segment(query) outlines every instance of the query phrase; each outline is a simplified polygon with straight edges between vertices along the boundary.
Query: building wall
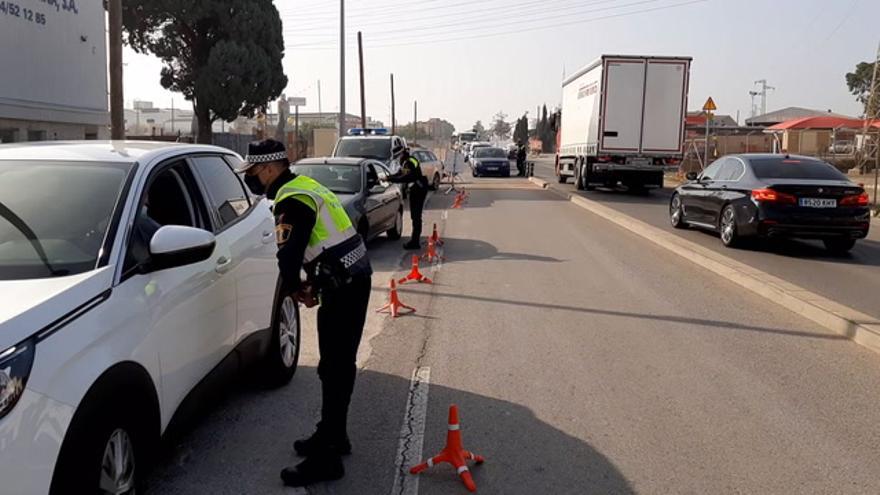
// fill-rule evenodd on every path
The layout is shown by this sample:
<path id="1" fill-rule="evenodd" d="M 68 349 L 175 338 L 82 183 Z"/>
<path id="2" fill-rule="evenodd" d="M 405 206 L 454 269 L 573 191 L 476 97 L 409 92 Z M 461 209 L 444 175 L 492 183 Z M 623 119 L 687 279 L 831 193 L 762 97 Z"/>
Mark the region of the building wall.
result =
<path id="1" fill-rule="evenodd" d="M 105 13 L 102 0 L 78 0 L 74 2 L 46 2 L 31 0 L 5 3 L 6 12 L 0 12 L 0 42 L 4 75 L 0 79 L 0 119 L 3 119 L 4 137 L 15 136 L 15 140 L 27 140 L 28 133 L 43 135 L 48 139 L 83 139 L 85 135 L 104 134 L 101 130 L 95 128 L 109 125 L 105 28 Z"/>
<path id="2" fill-rule="evenodd" d="M 31 141 L 60 140 L 109 139 L 110 135 L 108 126 L 59 123 L 5 119 L 0 119 L 0 143 Z"/>

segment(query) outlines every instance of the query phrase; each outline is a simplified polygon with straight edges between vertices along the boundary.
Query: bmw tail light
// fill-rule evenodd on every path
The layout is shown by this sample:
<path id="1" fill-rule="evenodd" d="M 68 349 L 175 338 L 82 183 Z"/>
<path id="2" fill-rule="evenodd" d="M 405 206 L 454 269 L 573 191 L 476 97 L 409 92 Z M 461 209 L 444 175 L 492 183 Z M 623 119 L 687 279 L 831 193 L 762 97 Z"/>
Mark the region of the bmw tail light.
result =
<path id="1" fill-rule="evenodd" d="M 797 204 L 797 198 L 793 195 L 787 194 L 768 188 L 766 189 L 761 189 L 753 190 L 751 194 L 752 199 L 756 202 L 760 203 Z"/>
<path id="2" fill-rule="evenodd" d="M 34 350 L 34 343 L 32 339 L 0 351 L 0 419 L 10 412 L 22 395 L 33 364 Z"/>
<path id="3" fill-rule="evenodd" d="M 869 195 L 865 192 L 858 195 L 853 195 L 847 196 L 843 198 L 838 202 L 839 206 L 868 206 L 870 200 Z"/>

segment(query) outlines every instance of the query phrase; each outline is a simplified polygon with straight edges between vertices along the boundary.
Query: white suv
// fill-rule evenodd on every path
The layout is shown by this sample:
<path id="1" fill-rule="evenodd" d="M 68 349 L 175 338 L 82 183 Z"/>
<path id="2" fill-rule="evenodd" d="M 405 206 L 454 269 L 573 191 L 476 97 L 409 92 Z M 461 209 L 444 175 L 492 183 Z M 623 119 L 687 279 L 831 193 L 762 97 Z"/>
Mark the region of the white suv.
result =
<path id="1" fill-rule="evenodd" d="M 197 408 L 207 392 L 216 391 L 216 378 L 238 374 L 250 361 L 270 385 L 287 384 L 296 369 L 299 352 L 299 313 L 292 298 L 278 296 L 274 223 L 267 200 L 251 196 L 231 167 L 241 158 L 218 147 L 127 142 L 87 142 L 0 146 L 0 323 L 0 494 L 80 493 L 133 493 L 149 465 L 161 437 Z"/>

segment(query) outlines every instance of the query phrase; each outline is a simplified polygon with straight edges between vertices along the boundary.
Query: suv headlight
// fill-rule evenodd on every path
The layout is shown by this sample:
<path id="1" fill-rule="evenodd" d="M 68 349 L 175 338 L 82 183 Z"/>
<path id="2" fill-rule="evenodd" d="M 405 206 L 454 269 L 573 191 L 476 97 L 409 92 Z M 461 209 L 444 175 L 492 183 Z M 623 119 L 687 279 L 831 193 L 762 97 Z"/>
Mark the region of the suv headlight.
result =
<path id="1" fill-rule="evenodd" d="M 33 339 L 29 339 L 6 349 L 0 352 L 0 419 L 10 412 L 22 395 L 32 367 L 35 347 Z"/>

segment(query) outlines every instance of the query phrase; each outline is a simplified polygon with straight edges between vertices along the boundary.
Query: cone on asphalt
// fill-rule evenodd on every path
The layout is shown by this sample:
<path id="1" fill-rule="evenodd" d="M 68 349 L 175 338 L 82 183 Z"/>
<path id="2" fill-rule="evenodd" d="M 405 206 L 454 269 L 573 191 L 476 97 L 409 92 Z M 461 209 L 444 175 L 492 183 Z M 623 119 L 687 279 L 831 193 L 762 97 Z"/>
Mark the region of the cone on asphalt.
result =
<path id="1" fill-rule="evenodd" d="M 438 231 L 437 225 L 438 224 L 434 223 L 433 228 L 433 232 L 429 240 L 433 240 L 436 246 L 442 246 L 444 245 L 444 241 L 440 239 L 440 237 Z"/>
<path id="2" fill-rule="evenodd" d="M 408 306 L 400 301 L 397 290 L 397 285 L 395 280 L 391 278 L 390 285 L 389 302 L 381 308 L 377 309 L 377 313 L 387 312 L 393 317 L 396 318 L 401 315 L 400 310 L 404 309 L 409 311 L 404 314 L 417 312 L 415 308 Z"/>
<path id="3" fill-rule="evenodd" d="M 410 474 L 418 474 L 439 463 L 444 462 L 452 465 L 457 471 L 466 488 L 472 492 L 476 492 L 476 487 L 466 463 L 470 459 L 478 465 L 486 461 L 483 457 L 463 449 L 457 405 L 452 404 L 449 410 L 448 428 L 446 446 L 438 455 L 410 469 Z"/>
<path id="4" fill-rule="evenodd" d="M 430 263 L 436 260 L 445 260 L 445 258 L 439 255 L 436 250 L 436 243 L 432 237 L 428 239 L 428 244 L 426 253 L 422 255 L 422 258 L 427 260 Z"/>
<path id="5" fill-rule="evenodd" d="M 433 283 L 431 279 L 427 277 L 420 273 L 419 268 L 419 255 L 412 255 L 412 268 L 410 273 L 406 276 L 400 279 L 397 283 L 404 284 L 411 281 L 415 281 L 421 283 L 425 283 L 429 284 Z"/>

